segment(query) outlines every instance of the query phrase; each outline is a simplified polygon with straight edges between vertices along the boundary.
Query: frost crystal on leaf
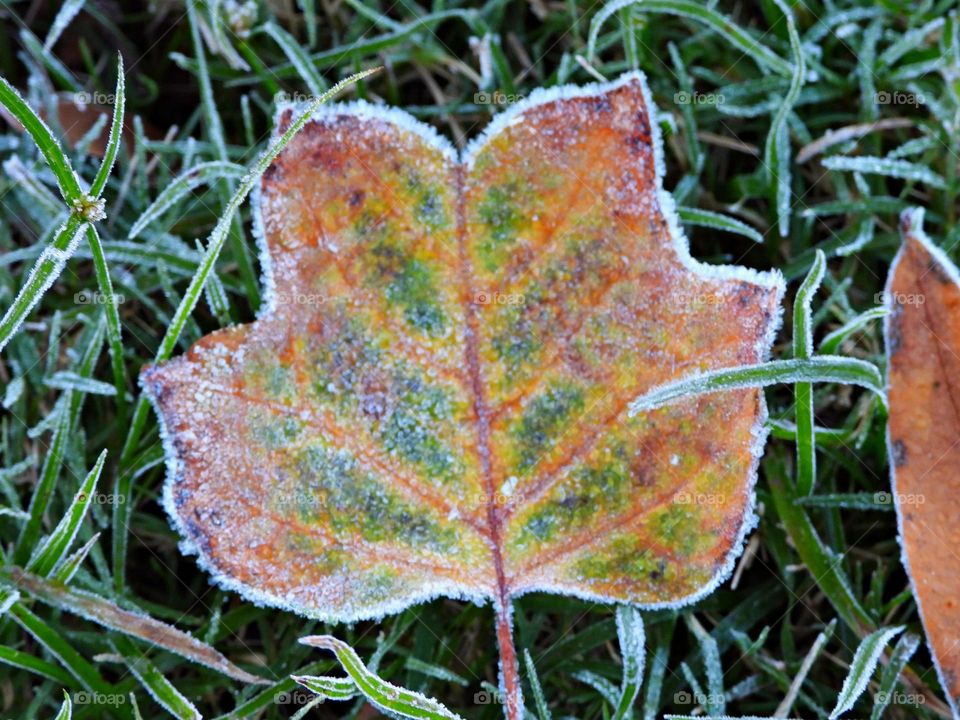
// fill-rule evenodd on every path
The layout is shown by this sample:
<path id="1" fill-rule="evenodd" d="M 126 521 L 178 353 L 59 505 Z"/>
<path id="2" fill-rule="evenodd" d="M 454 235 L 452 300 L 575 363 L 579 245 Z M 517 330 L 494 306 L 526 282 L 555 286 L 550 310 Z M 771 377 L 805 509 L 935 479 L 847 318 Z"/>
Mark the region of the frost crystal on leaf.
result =
<path id="1" fill-rule="evenodd" d="M 779 321 L 780 275 L 701 265 L 690 257 L 662 179 L 658 126 L 641 76 L 632 73 L 611 84 L 537 92 L 500 116 L 460 159 L 450 144 L 403 112 L 357 103 L 322 108 L 266 171 L 256 204 L 269 300 L 257 322 L 209 334 L 180 358 L 146 370 L 141 379 L 163 422 L 169 465 L 165 503 L 187 546 L 220 583 L 253 600 L 337 622 L 376 617 L 440 595 L 494 603 L 505 624 L 498 640 L 509 642 L 509 600 L 528 591 L 547 591 L 650 607 L 675 605 L 705 594 L 727 575 L 752 519 L 753 485 L 766 412 L 759 389 L 716 392 L 630 416 L 628 404 L 647 391 L 690 375 L 764 361 Z M 278 112 L 278 133 L 290 124 L 295 110 L 287 105 Z"/>

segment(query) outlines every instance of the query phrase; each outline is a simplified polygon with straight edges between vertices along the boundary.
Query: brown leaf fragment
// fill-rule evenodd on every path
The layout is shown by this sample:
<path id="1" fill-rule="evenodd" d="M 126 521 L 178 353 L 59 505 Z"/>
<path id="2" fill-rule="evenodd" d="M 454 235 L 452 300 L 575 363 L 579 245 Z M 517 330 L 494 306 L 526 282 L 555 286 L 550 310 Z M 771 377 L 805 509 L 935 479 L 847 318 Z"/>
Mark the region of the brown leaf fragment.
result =
<path id="1" fill-rule="evenodd" d="M 908 570 L 931 651 L 955 718 L 960 694 L 960 524 L 960 450 L 960 276 L 954 263 L 923 234 L 921 210 L 905 211 L 901 221 L 904 243 L 892 266 L 884 299 L 889 312 L 885 328 L 888 358 L 889 412 L 888 440 L 894 501 L 897 511 L 905 565 Z"/>

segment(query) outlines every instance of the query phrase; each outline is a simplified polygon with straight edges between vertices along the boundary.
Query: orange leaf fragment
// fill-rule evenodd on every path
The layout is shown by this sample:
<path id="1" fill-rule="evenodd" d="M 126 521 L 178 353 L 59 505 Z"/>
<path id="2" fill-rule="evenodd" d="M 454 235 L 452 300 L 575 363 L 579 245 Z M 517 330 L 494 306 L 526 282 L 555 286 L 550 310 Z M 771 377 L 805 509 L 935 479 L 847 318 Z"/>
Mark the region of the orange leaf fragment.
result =
<path id="1" fill-rule="evenodd" d="M 960 276 L 952 261 L 927 238 L 922 229 L 922 211 L 912 209 L 902 216 L 903 245 L 891 268 L 884 302 L 890 311 L 885 328 L 888 358 L 889 412 L 888 441 L 895 504 L 905 562 L 940 679 L 956 718 L 960 695 L 960 545 L 960 327 Z"/>
<path id="2" fill-rule="evenodd" d="M 323 108 L 280 155 L 263 179 L 256 209 L 264 241 L 264 274 L 271 301 L 255 323 L 211 333 L 180 358 L 145 371 L 142 380 L 164 424 L 170 467 L 164 500 L 175 525 L 219 583 L 253 600 L 337 622 L 376 617 L 440 595 L 496 604 L 509 717 L 517 717 L 519 696 L 510 626 L 510 598 L 529 591 L 547 591 L 653 607 L 684 603 L 707 593 L 727 575 L 752 522 L 753 486 L 766 412 L 760 389 L 716 392 L 628 418 L 628 404 L 647 390 L 693 373 L 764 361 L 778 324 L 783 282 L 779 274 L 701 265 L 690 257 L 662 183 L 660 139 L 643 79 L 632 73 L 610 84 L 542 91 L 500 115 L 462 157 L 431 129 L 401 112 L 358 103 Z M 278 112 L 278 133 L 290 124 L 293 108 Z"/>

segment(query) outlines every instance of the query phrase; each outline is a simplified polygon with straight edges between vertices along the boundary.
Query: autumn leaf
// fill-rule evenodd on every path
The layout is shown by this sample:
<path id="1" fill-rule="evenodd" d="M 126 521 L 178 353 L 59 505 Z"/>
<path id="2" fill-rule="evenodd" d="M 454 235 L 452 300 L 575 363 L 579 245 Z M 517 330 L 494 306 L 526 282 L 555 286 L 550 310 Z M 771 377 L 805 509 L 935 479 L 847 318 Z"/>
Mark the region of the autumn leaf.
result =
<path id="1" fill-rule="evenodd" d="M 960 275 L 952 262 L 922 231 L 922 210 L 910 210 L 901 219 L 904 243 L 892 266 L 885 294 L 885 303 L 890 312 L 885 327 L 888 358 L 889 405 L 889 442 L 894 502 L 897 510 L 904 558 L 940 679 L 956 718 L 960 704 L 960 606 L 957 599 L 960 592 L 960 477 L 956 474 L 960 463 Z"/>
<path id="2" fill-rule="evenodd" d="M 762 393 L 756 387 L 702 395 L 633 414 L 628 406 L 646 391 L 690 375 L 765 361 L 779 320 L 781 275 L 702 265 L 691 258 L 676 223 L 671 197 L 663 191 L 658 128 L 642 78 L 632 73 L 611 84 L 539 92 L 500 115 L 461 157 L 437 133 L 401 112 L 359 103 L 323 108 L 274 162 L 262 180 L 257 208 L 269 302 L 255 323 L 211 333 L 174 361 L 146 369 L 141 379 L 163 423 L 169 463 L 165 505 L 188 546 L 219 583 L 253 600 L 334 622 L 374 618 L 441 595 L 495 605 L 508 718 L 521 716 L 520 689 L 511 626 L 511 599 L 525 592 L 545 591 L 648 607 L 673 606 L 705 595 L 726 576 L 753 520 L 753 487 L 766 414 Z M 278 133 L 290 123 L 295 112 L 288 106 L 278 112 Z"/>

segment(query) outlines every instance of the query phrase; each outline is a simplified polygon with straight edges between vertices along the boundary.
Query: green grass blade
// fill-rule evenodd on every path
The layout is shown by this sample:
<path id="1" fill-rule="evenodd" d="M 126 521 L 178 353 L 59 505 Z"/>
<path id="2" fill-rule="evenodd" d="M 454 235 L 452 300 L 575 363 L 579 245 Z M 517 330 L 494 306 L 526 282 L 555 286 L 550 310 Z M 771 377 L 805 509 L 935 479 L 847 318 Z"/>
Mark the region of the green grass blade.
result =
<path id="1" fill-rule="evenodd" d="M 62 196 L 68 205 L 82 198 L 83 194 L 79 179 L 58 142 L 47 125 L 22 98 L 16 90 L 0 75 L 0 102 L 20 123 L 36 144 L 57 180 Z"/>
<path id="2" fill-rule="evenodd" d="M 760 387 L 782 383 L 808 382 L 813 383 L 836 383 L 857 385 L 872 391 L 885 400 L 883 379 L 876 365 L 860 360 L 838 356 L 819 356 L 809 359 L 791 359 L 718 370 L 692 376 L 654 388 L 631 403 L 629 411 L 631 416 L 687 397 L 726 390 Z"/>
<path id="3" fill-rule="evenodd" d="M 70 215 L 64 224 L 58 229 L 53 243 L 44 249 L 31 269 L 27 279 L 9 308 L 0 320 L 0 351 L 4 348 L 10 340 L 20 329 L 25 318 L 40 300 L 44 294 L 60 275 L 69 259 L 74 253 L 87 224 L 80 215 L 74 213 Z"/>
<path id="4" fill-rule="evenodd" d="M 10 613 L 18 624 L 63 665 L 66 669 L 81 685 L 84 689 L 96 692 L 106 692 L 109 686 L 89 662 L 63 638 L 62 634 L 52 628 L 20 603 L 16 603 L 10 608 Z"/>
<path id="5" fill-rule="evenodd" d="M 825 168 L 833 170 L 843 170 L 867 174 L 872 174 L 910 181 L 923 183 L 935 189 L 945 190 L 947 186 L 945 179 L 940 175 L 925 165 L 904 160 L 875 157 L 860 156 L 856 157 L 840 156 L 835 156 L 822 159 L 822 163 Z"/>
<path id="6" fill-rule="evenodd" d="M 68 401 L 59 405 L 58 415 L 52 440 L 41 471 L 40 477 L 34 490 L 28 510 L 30 518 L 21 530 L 13 560 L 15 564 L 22 565 L 26 563 L 33 551 L 41 532 L 44 517 L 55 487 L 58 476 L 63 465 L 65 449 L 70 435 L 71 421 Z M 63 396 L 68 399 L 70 394 Z"/>
<path id="7" fill-rule="evenodd" d="M 690 0 L 614 0 L 603 7 L 594 17 L 591 22 L 588 39 L 587 57 L 594 60 L 598 35 L 603 23 L 626 6 L 634 5 L 640 12 L 656 12 L 676 15 L 702 23 L 721 36 L 763 67 L 784 75 L 790 75 L 792 71 L 791 66 L 770 49 L 756 40 L 726 16 L 720 14 L 709 6 Z"/>
<path id="8" fill-rule="evenodd" d="M 72 716 L 72 703 L 69 694 L 64 690 L 64 700 L 59 711 L 55 717 L 55 720 L 71 720 Z"/>
<path id="9" fill-rule="evenodd" d="M 875 697 L 875 701 L 870 720 L 880 720 L 886 709 L 891 703 L 898 678 L 917 649 L 921 640 L 919 636 L 909 632 L 903 634 L 898 640 L 894 648 L 889 661 L 882 671 L 878 691 Z"/>
<path id="10" fill-rule="evenodd" d="M 139 640 L 144 641 L 214 670 L 239 681 L 258 685 L 266 683 L 264 679 L 242 670 L 212 647 L 198 640 L 189 634 L 146 615 L 126 610 L 93 593 L 72 589 L 15 567 L 0 568 L 0 577 L 7 585 L 16 587 L 44 603 Z"/>
<path id="11" fill-rule="evenodd" d="M 166 186 L 152 203 L 147 207 L 129 230 L 128 239 L 135 239 L 148 226 L 193 190 L 204 184 L 210 184 L 223 179 L 241 179 L 247 171 L 244 167 L 231 162 L 210 161 L 198 164 L 185 171 Z"/>
<path id="12" fill-rule="evenodd" d="M 735 218 L 723 214 L 696 208 L 682 206 L 677 208 L 678 214 L 683 223 L 721 230 L 747 237 L 757 243 L 764 243 L 764 238 L 759 232 L 745 223 Z"/>
<path id="13" fill-rule="evenodd" d="M 50 575 L 66 557 L 80 526 L 90 507 L 96 485 L 104 465 L 107 451 L 102 451 L 97 461 L 80 486 L 65 514 L 47 540 L 40 548 L 27 565 L 27 570 L 45 577 Z"/>
<path id="14" fill-rule="evenodd" d="M 643 621 L 640 612 L 632 606 L 620 605 L 616 610 L 617 632 L 623 667 L 623 679 L 613 720 L 624 720 L 632 716 L 632 708 L 642 684 L 645 658 L 645 637 Z"/>
<path id="15" fill-rule="evenodd" d="M 802 496 L 812 494 L 816 479 L 816 456 L 814 424 L 813 385 L 808 382 L 799 382 L 795 386 L 797 465 L 797 474 L 796 479 L 798 494 Z M 824 277 L 826 266 L 826 259 L 822 250 L 817 250 L 812 265 L 797 294 L 794 305 L 793 330 L 793 352 L 796 359 L 807 360 L 813 355 L 813 342 L 811 320 L 811 302 Z"/>
<path id="16" fill-rule="evenodd" d="M 419 720 L 463 720 L 459 716 L 449 710 L 437 701 L 417 693 L 386 682 L 367 669 L 353 649 L 345 643 L 331 636 L 310 636 L 301 638 L 300 643 L 332 651 L 355 685 L 371 704 L 386 712 L 395 714 L 401 717 Z"/>
<path id="17" fill-rule="evenodd" d="M 819 347 L 819 352 L 825 354 L 834 354 L 839 350 L 842 343 L 854 333 L 865 327 L 874 320 L 881 319 L 890 313 L 884 307 L 874 307 L 854 317 L 839 328 L 827 334 L 822 340 Z"/>
<path id="18" fill-rule="evenodd" d="M 886 645 L 891 640 L 904 630 L 903 626 L 888 628 L 882 628 L 868 635 L 859 645 L 852 661 L 848 675 L 845 679 L 835 707 L 830 716 L 831 720 L 837 718 L 852 708 L 856 701 L 866 688 L 875 670 Z"/>
<path id="19" fill-rule="evenodd" d="M 120 636 L 113 639 L 114 647 L 131 673 L 145 690 L 166 710 L 178 720 L 202 720 L 202 716 L 194 705 L 143 655 L 132 641 L 125 637 Z"/>
<path id="20" fill-rule="evenodd" d="M 775 205 L 779 232 L 782 237 L 787 237 L 790 229 L 790 217 L 791 203 L 790 199 L 791 167 L 787 119 L 798 99 L 806 76 L 805 59 L 791 8 L 787 7 L 782 0 L 773 0 L 785 17 L 793 60 L 790 85 L 787 94 L 778 104 L 764 145 L 764 165 L 767 175 L 774 183 Z"/>
<path id="21" fill-rule="evenodd" d="M 94 266 L 100 297 L 104 302 L 108 344 L 115 391 L 117 414 L 120 422 L 125 424 L 127 413 L 126 388 L 126 376 L 119 309 L 120 297 L 115 293 L 106 258 L 99 234 L 95 226 L 89 224 L 86 230 L 87 240 Z"/>
<path id="22" fill-rule="evenodd" d="M 327 83 L 319 73 L 308 55 L 301 46 L 288 32 L 271 20 L 265 23 L 262 28 L 277 44 L 297 71 L 311 94 L 315 96 L 319 95 L 327 88 Z"/>
<path id="23" fill-rule="evenodd" d="M 118 54 L 117 75 L 117 81 L 114 96 L 114 108 L 108 140 L 104 152 L 103 159 L 90 189 L 90 195 L 96 198 L 101 196 L 114 165 L 122 139 L 122 134 L 125 111 L 125 79 L 122 55 Z"/>
<path id="24" fill-rule="evenodd" d="M 359 692 L 355 684 L 351 679 L 325 676 L 290 676 L 293 680 L 310 691 L 318 695 L 325 700 L 332 700 L 343 701 L 350 700 L 357 696 Z"/>
<path id="25" fill-rule="evenodd" d="M 545 698 L 533 660 L 528 650 L 524 647 L 524 662 L 528 680 L 531 688 L 538 717 L 539 720 L 552 720 L 552 716 Z"/>
<path id="26" fill-rule="evenodd" d="M 26 671 L 38 676 L 50 679 L 61 685 L 74 685 L 74 678 L 58 666 L 48 662 L 31 654 L 14 649 L 0 644 L 0 663 Z"/>

